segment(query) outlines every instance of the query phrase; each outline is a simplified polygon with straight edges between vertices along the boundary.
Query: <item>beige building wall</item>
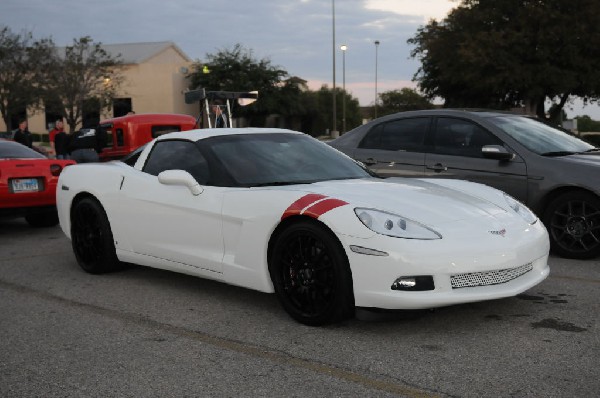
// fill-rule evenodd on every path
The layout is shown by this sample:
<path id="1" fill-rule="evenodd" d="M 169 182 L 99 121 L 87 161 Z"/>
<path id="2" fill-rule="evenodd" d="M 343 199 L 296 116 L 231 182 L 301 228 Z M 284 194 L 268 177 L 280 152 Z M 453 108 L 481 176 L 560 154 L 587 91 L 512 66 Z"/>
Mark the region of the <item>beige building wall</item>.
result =
<path id="1" fill-rule="evenodd" d="M 131 98 L 132 107 L 136 114 L 151 113 L 169 113 L 186 114 L 197 117 L 199 110 L 199 104 L 185 105 L 184 93 L 190 83 L 186 76 L 191 67 L 192 62 L 174 46 L 168 46 L 158 53 L 139 63 L 124 65 L 122 71 L 124 79 L 118 98 Z M 33 133 L 48 133 L 48 126 L 45 126 L 45 110 L 38 110 L 28 109 L 28 118 L 29 130 Z M 101 110 L 101 120 L 113 117 L 112 108 Z M 6 125 L 0 117 L 0 131 L 6 131 Z"/>
<path id="2" fill-rule="evenodd" d="M 125 65 L 122 72 L 124 79 L 119 97 L 132 99 L 132 109 L 138 114 L 149 113 L 176 113 L 196 116 L 198 107 L 193 105 L 186 105 L 184 99 L 184 91 L 188 88 L 189 81 L 185 78 L 188 70 L 191 66 L 191 62 L 187 61 L 174 48 L 170 47 L 140 64 Z M 103 118 L 113 117 L 111 110 L 103 114 Z"/>

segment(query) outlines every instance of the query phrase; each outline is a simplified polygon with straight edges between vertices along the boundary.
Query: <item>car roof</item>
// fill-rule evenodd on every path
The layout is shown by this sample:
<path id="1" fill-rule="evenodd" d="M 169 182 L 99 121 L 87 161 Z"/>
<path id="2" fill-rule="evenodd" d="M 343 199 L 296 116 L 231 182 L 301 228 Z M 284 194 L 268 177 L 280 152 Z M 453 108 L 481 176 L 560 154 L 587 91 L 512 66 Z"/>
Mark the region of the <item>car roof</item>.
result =
<path id="1" fill-rule="evenodd" d="M 443 115 L 454 116 L 467 115 L 471 115 L 483 117 L 506 116 L 527 116 L 518 113 L 507 111 L 473 108 L 440 108 L 436 109 L 408 111 L 396 113 L 384 116 L 378 119 L 375 119 L 375 121 L 387 118 L 393 118 L 410 116 L 427 115 L 429 116 L 434 115 L 438 116 Z"/>
<path id="2" fill-rule="evenodd" d="M 100 121 L 100 125 L 123 122 L 122 123 L 130 122 L 141 123 L 179 123 L 190 122 L 195 123 L 196 119 L 192 116 L 183 114 L 169 114 L 146 113 L 142 114 L 130 114 L 111 118 Z"/>
<path id="3" fill-rule="evenodd" d="M 223 128 L 201 129 L 191 130 L 180 132 L 175 132 L 162 135 L 157 138 L 157 140 L 174 139 L 183 139 L 193 141 L 197 141 L 211 137 L 218 136 L 240 135 L 245 134 L 267 134 L 282 133 L 303 134 L 303 133 L 287 129 L 269 128 L 256 128 L 251 127 L 247 128 Z"/>

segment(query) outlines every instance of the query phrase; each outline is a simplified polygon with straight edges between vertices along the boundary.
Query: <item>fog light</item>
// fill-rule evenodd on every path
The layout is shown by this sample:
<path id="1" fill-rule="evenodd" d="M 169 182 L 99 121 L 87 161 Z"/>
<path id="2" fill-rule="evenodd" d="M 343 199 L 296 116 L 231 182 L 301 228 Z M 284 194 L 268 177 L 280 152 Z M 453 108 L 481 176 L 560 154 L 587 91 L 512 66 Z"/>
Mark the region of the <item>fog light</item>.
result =
<path id="1" fill-rule="evenodd" d="M 392 290 L 411 291 L 423 291 L 434 290 L 434 284 L 432 276 L 402 276 L 395 280 L 391 287 Z"/>

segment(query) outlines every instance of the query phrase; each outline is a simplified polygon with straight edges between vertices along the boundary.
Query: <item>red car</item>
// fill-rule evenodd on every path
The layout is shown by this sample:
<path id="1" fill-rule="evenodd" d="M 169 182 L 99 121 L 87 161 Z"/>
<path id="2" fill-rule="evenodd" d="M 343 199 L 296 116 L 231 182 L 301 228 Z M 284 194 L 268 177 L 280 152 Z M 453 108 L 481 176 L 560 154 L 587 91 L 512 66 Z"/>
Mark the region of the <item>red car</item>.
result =
<path id="1" fill-rule="evenodd" d="M 58 221 L 56 210 L 56 188 L 59 175 L 66 166 L 76 163 L 71 160 L 59 160 L 49 159 L 37 152 L 19 143 L 0 139 L 0 216 L 23 216 L 30 225 L 36 227 L 45 227 L 57 225 Z"/>
<path id="2" fill-rule="evenodd" d="M 196 119 L 190 115 L 172 114 L 133 114 L 106 120 L 100 122 L 100 128 L 105 134 L 107 140 L 102 151 L 99 156 L 102 161 L 120 159 L 127 155 L 139 147 L 149 142 L 158 136 L 170 132 L 191 130 L 197 128 Z"/>

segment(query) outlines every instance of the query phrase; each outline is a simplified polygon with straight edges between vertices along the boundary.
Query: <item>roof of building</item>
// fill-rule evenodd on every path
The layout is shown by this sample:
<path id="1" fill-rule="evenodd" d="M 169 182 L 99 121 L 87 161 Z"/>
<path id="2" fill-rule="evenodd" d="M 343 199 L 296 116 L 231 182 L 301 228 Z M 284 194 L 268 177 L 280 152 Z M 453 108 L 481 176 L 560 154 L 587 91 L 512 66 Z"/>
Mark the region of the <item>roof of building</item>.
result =
<path id="1" fill-rule="evenodd" d="M 186 61 L 190 62 L 191 60 L 173 41 L 164 41 L 162 42 L 127 43 L 115 44 L 102 44 L 102 48 L 113 56 L 122 55 L 120 57 L 124 64 L 139 64 L 144 62 L 168 48 L 173 47 Z"/>

